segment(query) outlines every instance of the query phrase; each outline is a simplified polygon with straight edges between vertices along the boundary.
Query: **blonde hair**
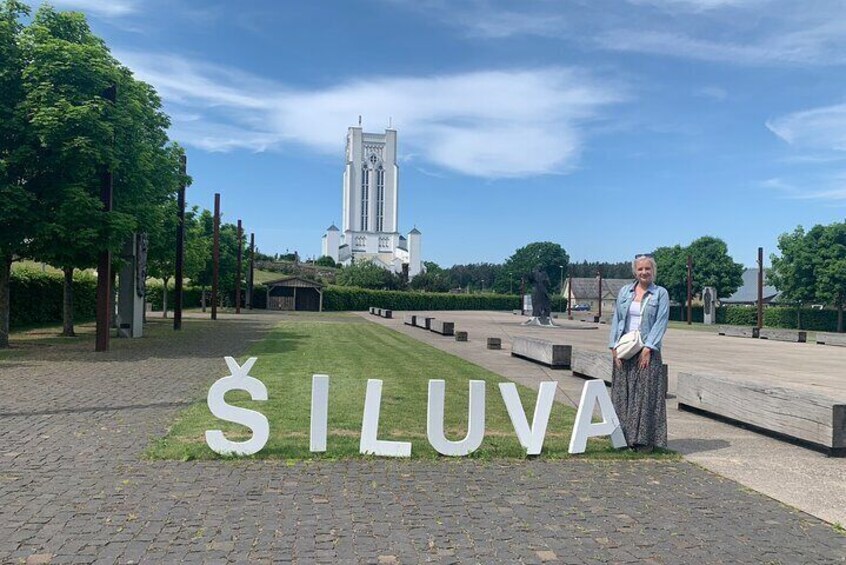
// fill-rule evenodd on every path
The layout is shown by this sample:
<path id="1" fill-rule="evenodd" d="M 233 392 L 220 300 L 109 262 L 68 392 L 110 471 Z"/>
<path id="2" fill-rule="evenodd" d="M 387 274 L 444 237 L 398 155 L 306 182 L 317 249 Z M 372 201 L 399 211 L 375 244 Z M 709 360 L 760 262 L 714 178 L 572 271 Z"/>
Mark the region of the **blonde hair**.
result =
<path id="1" fill-rule="evenodd" d="M 632 272 L 633 276 L 637 277 L 637 263 L 644 261 L 648 261 L 651 263 L 653 274 L 653 280 L 657 279 L 657 265 L 653 255 L 642 254 L 640 255 L 636 255 L 632 263 Z"/>

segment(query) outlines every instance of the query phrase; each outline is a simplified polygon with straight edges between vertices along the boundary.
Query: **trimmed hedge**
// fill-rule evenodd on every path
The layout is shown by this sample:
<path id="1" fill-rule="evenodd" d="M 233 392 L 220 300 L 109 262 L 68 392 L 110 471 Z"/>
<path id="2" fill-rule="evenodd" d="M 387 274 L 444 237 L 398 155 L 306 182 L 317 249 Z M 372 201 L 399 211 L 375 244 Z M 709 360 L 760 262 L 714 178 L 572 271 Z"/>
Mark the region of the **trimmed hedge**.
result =
<path id="1" fill-rule="evenodd" d="M 64 280 L 62 274 L 22 270 L 16 270 L 12 272 L 10 283 L 10 328 L 16 328 L 39 324 L 58 323 L 62 322 Z M 74 322 L 83 322 L 94 320 L 96 312 L 96 279 L 88 273 L 79 272 L 74 274 Z"/>
<path id="2" fill-rule="evenodd" d="M 323 307 L 325 311 L 366 311 L 370 306 L 395 310 L 512 310 L 520 308 L 520 297 L 516 295 L 505 295 L 489 293 L 481 294 L 461 294 L 375 290 L 342 286 L 326 286 L 323 291 Z M 552 310 L 559 312 L 566 309 L 566 299 L 556 295 L 552 300 Z"/>

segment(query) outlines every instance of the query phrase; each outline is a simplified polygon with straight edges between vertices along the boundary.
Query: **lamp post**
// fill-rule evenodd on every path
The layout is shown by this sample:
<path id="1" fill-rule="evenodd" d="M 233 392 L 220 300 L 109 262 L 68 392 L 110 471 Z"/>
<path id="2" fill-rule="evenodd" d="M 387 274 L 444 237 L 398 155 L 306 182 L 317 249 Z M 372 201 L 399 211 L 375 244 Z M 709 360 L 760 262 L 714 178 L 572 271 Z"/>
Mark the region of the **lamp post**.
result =
<path id="1" fill-rule="evenodd" d="M 563 265 L 559 265 L 560 271 L 560 278 L 559 293 L 562 298 L 563 296 L 563 271 L 564 267 Z"/>
<path id="2" fill-rule="evenodd" d="M 597 323 L 601 319 L 602 313 L 602 276 L 601 272 L 597 269 L 598 289 L 598 306 Z"/>

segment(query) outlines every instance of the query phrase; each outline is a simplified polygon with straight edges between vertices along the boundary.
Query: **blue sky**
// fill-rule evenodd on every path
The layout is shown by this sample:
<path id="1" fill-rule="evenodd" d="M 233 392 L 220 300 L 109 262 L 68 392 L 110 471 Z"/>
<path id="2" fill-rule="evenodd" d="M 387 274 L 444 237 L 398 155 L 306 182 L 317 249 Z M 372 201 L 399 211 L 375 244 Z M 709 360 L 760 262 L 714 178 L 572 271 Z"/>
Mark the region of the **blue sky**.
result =
<path id="1" fill-rule="evenodd" d="M 82 10 L 119 60 L 157 88 L 173 121 L 170 136 L 187 148 L 193 182 L 188 201 L 212 209 L 214 192 L 220 192 L 226 222 L 241 218 L 263 252 L 298 251 L 304 257 L 318 256 L 325 227 L 340 220 L 345 133 L 361 114 L 365 131 L 381 132 L 391 122 L 398 132 L 400 163 L 400 230 L 421 229 L 424 259 L 443 264 L 502 261 L 518 247 L 541 239 L 561 243 L 573 260 L 627 260 L 634 254 L 711 235 L 725 239 L 735 260 L 754 266 L 758 245 L 776 253 L 777 236 L 798 226 L 843 221 L 846 201 L 846 10 L 843 0 L 658 0 L 580 1 L 314 0 L 304 1 L 54 0 L 56 8 Z"/>

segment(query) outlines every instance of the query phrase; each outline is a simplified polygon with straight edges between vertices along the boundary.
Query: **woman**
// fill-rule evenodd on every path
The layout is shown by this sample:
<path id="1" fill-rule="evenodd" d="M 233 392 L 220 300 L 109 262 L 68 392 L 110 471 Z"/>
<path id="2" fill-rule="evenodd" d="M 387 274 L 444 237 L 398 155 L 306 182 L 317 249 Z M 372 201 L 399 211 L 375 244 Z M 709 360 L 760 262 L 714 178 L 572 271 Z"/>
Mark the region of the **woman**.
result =
<path id="1" fill-rule="evenodd" d="M 657 268 L 652 255 L 637 255 L 632 265 L 635 282 L 622 288 L 617 297 L 613 315 L 609 343 L 613 360 L 612 401 L 622 426 L 628 445 L 638 451 L 651 452 L 656 446 L 663 448 L 667 446 L 667 432 L 665 390 L 663 385 L 661 351 L 662 340 L 667 328 L 669 316 L 669 296 L 666 289 L 654 284 Z M 635 329 L 640 331 L 644 345 L 643 350 L 626 360 L 618 358 L 615 347 L 622 335 Z"/>

